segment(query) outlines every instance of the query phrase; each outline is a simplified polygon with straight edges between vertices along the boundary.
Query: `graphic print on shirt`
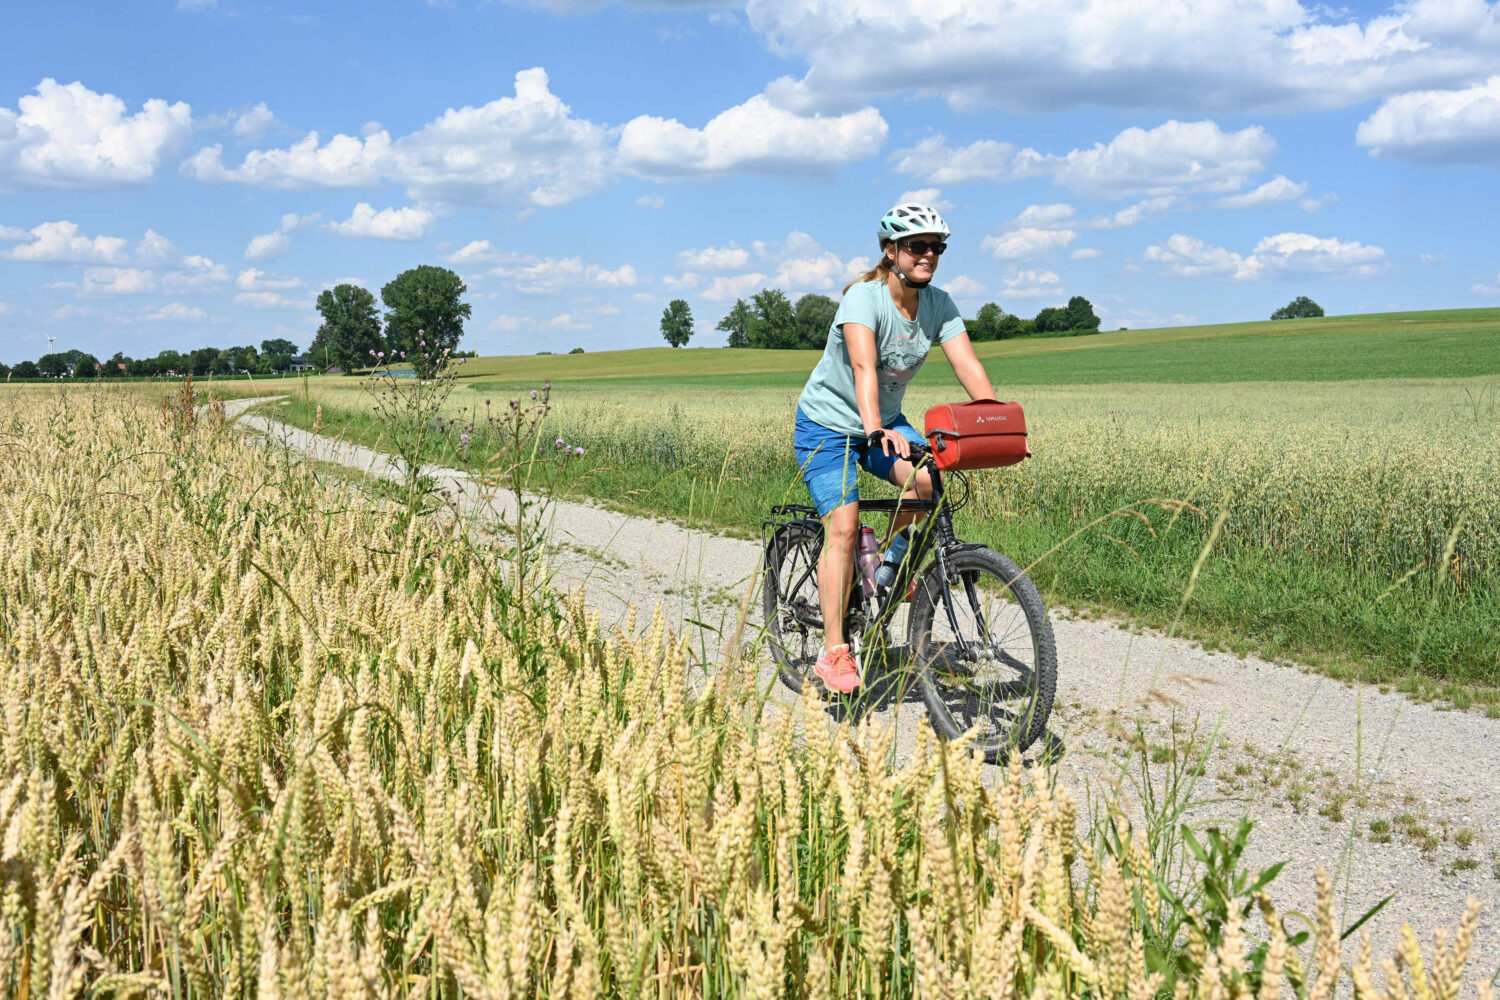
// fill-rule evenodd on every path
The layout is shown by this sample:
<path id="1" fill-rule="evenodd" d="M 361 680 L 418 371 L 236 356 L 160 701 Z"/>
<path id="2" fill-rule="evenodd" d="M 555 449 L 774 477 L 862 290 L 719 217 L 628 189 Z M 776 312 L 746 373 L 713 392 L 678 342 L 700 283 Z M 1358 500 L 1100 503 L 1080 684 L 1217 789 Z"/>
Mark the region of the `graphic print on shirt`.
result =
<path id="1" fill-rule="evenodd" d="M 916 337 L 896 337 L 881 354 L 877 370 L 878 382 L 881 390 L 887 392 L 901 392 L 905 384 L 909 382 L 924 362 L 926 354 L 918 345 Z"/>

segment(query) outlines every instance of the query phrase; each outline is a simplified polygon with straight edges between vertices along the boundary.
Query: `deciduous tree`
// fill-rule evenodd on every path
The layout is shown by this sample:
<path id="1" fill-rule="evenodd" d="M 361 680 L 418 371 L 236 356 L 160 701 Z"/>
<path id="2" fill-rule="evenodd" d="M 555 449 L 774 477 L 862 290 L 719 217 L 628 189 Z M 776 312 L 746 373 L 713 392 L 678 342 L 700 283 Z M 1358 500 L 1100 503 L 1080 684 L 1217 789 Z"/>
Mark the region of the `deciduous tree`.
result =
<path id="1" fill-rule="evenodd" d="M 1321 317 L 1325 315 L 1323 308 L 1306 296 L 1298 296 L 1287 305 L 1277 310 L 1270 317 L 1272 321 L 1286 319 Z"/>
<path id="2" fill-rule="evenodd" d="M 660 329 L 664 338 L 673 348 L 682 347 L 689 341 L 693 332 L 693 319 L 689 305 L 684 299 L 675 299 L 670 301 L 661 318 Z"/>
<path id="3" fill-rule="evenodd" d="M 1046 307 L 1039 312 L 1033 321 L 1034 331 L 1040 333 L 1060 332 L 1067 329 L 1065 309 L 1053 307 Z"/>
<path id="4" fill-rule="evenodd" d="M 1002 309 L 996 303 L 990 302 L 980 307 L 975 318 L 975 329 L 970 331 L 972 340 L 981 341 L 997 339 L 1000 320 L 1005 315 Z"/>
<path id="5" fill-rule="evenodd" d="M 1100 318 L 1095 314 L 1092 304 L 1084 297 L 1080 295 L 1071 297 L 1065 310 L 1066 329 L 1073 331 L 1098 331 L 1100 324 Z"/>
<path id="6" fill-rule="evenodd" d="M 837 312 L 838 304 L 827 295 L 808 293 L 798 299 L 795 309 L 799 347 L 805 349 L 820 349 L 825 348 L 832 322 Z"/>
<path id="7" fill-rule="evenodd" d="M 792 304 L 780 289 L 763 289 L 752 297 L 752 319 L 747 332 L 751 347 L 773 349 L 784 349 L 797 347 L 798 337 L 796 316 Z"/>
<path id="8" fill-rule="evenodd" d="M 423 265 L 403 272 L 381 289 L 381 297 L 386 308 L 386 336 L 390 349 L 407 351 L 409 360 L 423 377 L 432 374 L 431 367 L 445 349 L 450 352 L 457 348 L 463 333 L 463 322 L 471 316 L 472 308 L 461 299 L 467 289 L 460 276 L 448 269 L 430 265 Z"/>
<path id="9" fill-rule="evenodd" d="M 384 350 L 379 318 L 373 294 L 359 285 L 344 283 L 320 293 L 315 305 L 323 319 L 309 352 L 314 364 L 326 367 L 336 365 L 348 372 L 357 367 L 367 367 L 373 362 L 369 352 Z"/>
<path id="10" fill-rule="evenodd" d="M 733 348 L 742 348 L 751 346 L 749 338 L 749 330 L 754 318 L 752 311 L 743 299 L 737 299 L 735 304 L 728 314 L 719 321 L 715 329 L 729 333 L 727 346 Z"/>

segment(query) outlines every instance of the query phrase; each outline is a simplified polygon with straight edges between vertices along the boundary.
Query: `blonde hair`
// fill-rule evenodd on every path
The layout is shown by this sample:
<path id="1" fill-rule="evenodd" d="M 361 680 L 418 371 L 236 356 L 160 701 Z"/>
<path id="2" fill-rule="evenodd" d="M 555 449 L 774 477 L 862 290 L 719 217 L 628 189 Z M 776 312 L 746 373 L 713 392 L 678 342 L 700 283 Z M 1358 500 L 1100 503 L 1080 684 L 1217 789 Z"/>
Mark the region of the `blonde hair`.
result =
<path id="1" fill-rule="evenodd" d="M 885 252 L 885 244 L 882 244 L 882 256 L 876 266 L 844 287 L 842 294 L 846 294 L 854 284 L 878 280 L 885 281 L 893 270 L 892 260 Z"/>

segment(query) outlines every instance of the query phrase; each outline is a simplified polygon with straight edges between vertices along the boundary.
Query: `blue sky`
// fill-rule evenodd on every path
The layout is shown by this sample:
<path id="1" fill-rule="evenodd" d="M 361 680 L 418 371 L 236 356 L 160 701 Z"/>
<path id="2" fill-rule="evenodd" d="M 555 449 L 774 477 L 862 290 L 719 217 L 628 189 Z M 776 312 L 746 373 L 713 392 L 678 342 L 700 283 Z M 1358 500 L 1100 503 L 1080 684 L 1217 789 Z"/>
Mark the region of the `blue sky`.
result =
<path id="1" fill-rule="evenodd" d="M 317 329 L 316 294 L 344 280 L 378 289 L 406 267 L 441 263 L 466 277 L 473 313 L 464 342 L 485 354 L 660 346 L 659 317 L 670 298 L 687 298 L 700 327 L 692 346 L 723 344 L 713 327 L 737 298 L 767 286 L 833 295 L 875 254 L 874 224 L 889 205 L 908 196 L 937 204 L 955 233 L 936 277 L 970 316 L 987 300 L 1025 317 L 1080 293 L 1095 303 L 1107 329 L 1257 319 L 1304 293 L 1333 313 L 1500 305 L 1500 246 L 1494 238 L 1500 158 L 1500 5 L 1482 0 L 1437 0 L 1331 7 L 1278 0 L 743 0 L 473 2 L 285 5 L 248 0 L 170 0 L 154 4 L 23 4 L 10 9 L 0 59 L 0 362 L 78 347 L 102 358 L 287 338 L 305 348 Z"/>

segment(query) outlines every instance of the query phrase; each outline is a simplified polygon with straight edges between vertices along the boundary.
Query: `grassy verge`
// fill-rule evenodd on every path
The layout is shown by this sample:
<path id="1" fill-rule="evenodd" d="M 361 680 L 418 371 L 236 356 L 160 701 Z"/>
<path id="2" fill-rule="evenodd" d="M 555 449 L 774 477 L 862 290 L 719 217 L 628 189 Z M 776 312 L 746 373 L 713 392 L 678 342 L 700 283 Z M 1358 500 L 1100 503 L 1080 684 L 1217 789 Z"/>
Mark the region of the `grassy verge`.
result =
<path id="1" fill-rule="evenodd" d="M 1291 551 L 1277 551 L 1232 535 L 1219 541 L 1176 628 L 1212 647 L 1304 661 L 1338 678 L 1388 685 L 1424 698 L 1439 698 L 1460 706 L 1500 706 L 1500 639 L 1495 609 L 1500 606 L 1500 583 L 1487 573 L 1467 578 L 1423 571 L 1406 577 L 1386 569 Z M 1007 552 L 1029 568 L 1050 602 L 1086 613 L 1127 617 L 1145 627 L 1164 628 L 1174 623 L 1188 577 L 1205 543 L 1208 518 L 1148 502 L 1149 493 L 1122 493 L 1095 503 L 1088 517 L 1062 504 L 1043 504 L 1026 517 L 985 505 L 983 517 L 960 511 L 959 534 Z M 662 515 L 743 535 L 755 532 L 771 504 L 804 498 L 789 452 L 782 466 L 685 454 L 669 440 L 623 436 L 610 442 L 591 441 L 589 454 L 572 466 L 561 490 L 571 495 L 599 499 L 629 511 Z M 353 405 L 321 407 L 322 430 L 379 449 L 383 435 L 379 422 Z M 319 418 L 316 398 L 272 407 L 278 417 L 309 428 Z M 428 460 L 461 465 L 461 456 L 445 442 L 438 442 Z M 1088 522 L 1118 508 L 1127 508 L 1089 529 Z M 866 482 L 872 495 L 889 488 Z"/>

